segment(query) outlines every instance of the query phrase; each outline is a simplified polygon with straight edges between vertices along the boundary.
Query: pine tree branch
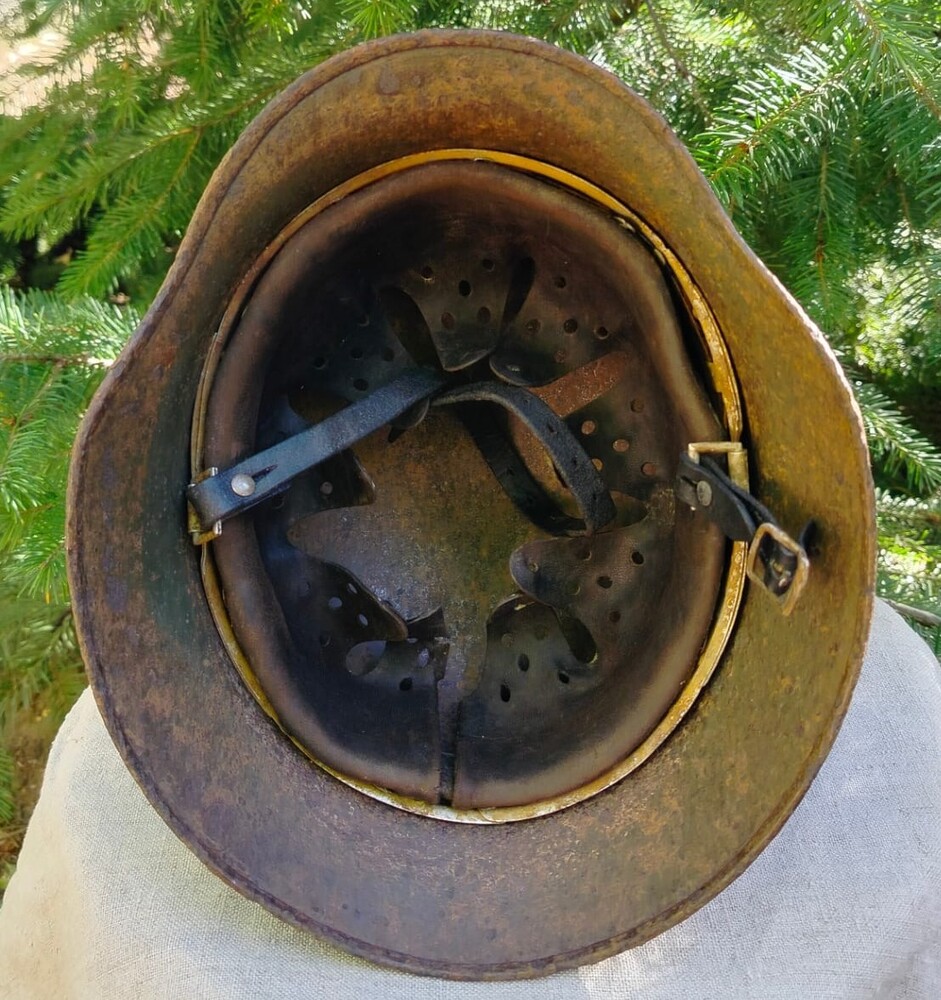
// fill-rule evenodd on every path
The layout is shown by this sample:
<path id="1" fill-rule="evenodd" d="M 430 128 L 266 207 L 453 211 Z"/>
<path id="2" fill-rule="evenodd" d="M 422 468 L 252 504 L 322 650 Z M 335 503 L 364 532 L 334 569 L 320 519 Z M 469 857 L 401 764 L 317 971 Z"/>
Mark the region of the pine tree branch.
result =
<path id="1" fill-rule="evenodd" d="M 44 377 L 39 387 L 15 414 L 5 414 L 3 420 L 11 430 L 7 439 L 6 446 L 0 460 L 0 480 L 4 476 L 13 455 L 17 438 L 16 430 L 29 423 L 44 397 L 48 395 L 58 376 L 58 366 L 53 365 Z"/>
<path id="2" fill-rule="evenodd" d="M 902 57 L 897 43 L 893 43 L 891 35 L 876 18 L 871 7 L 859 0 L 851 0 L 851 4 L 860 19 L 866 26 L 881 52 L 892 61 L 905 77 L 912 89 L 935 119 L 941 121 L 941 105 L 910 61 Z"/>
<path id="3" fill-rule="evenodd" d="M 178 186 L 186 175 L 202 135 L 202 128 L 192 130 L 192 138 L 179 162 L 158 196 L 150 200 L 137 215 L 133 222 L 125 227 L 120 235 L 109 233 L 107 245 L 95 234 L 89 240 L 88 249 L 79 253 L 63 280 L 62 290 L 72 295 L 105 291 L 120 267 L 124 253 L 131 244 L 151 227 L 157 227 L 162 210 L 170 197 L 176 194 Z"/>
<path id="4" fill-rule="evenodd" d="M 829 158 L 827 148 L 823 147 L 821 155 L 819 182 L 819 194 L 816 227 L 816 244 L 814 252 L 814 258 L 824 310 L 828 309 L 829 287 L 824 268 L 824 263 L 826 255 L 826 231 L 827 212 L 826 208 L 828 199 L 827 178 Z"/>
<path id="5" fill-rule="evenodd" d="M 761 89 L 755 89 L 754 80 L 748 90 L 739 89 L 735 104 L 726 109 L 722 127 L 708 130 L 694 142 L 702 148 L 698 160 L 708 179 L 720 189 L 732 179 L 733 188 L 738 189 L 737 179 L 744 173 L 754 175 L 757 185 L 769 187 L 786 179 L 799 163 L 806 162 L 809 153 L 838 128 L 840 113 L 831 113 L 829 122 L 824 120 L 825 111 L 839 107 L 846 99 L 847 68 L 840 62 L 832 63 L 809 50 L 801 50 L 784 69 L 767 69 L 760 74 Z M 757 157 L 763 150 L 772 153 L 758 164 Z"/>
<path id="6" fill-rule="evenodd" d="M 712 110 L 704 99 L 695 76 L 680 56 L 670 39 L 662 19 L 652 0 L 645 0 L 645 5 L 655 32 L 661 44 L 671 60 L 678 75 L 684 79 L 689 85 L 692 98 L 702 115 L 704 124 L 708 126 L 712 119 Z"/>
<path id="7" fill-rule="evenodd" d="M 941 487 L 941 451 L 909 424 L 886 395 L 870 383 L 857 381 L 854 386 L 874 458 L 883 464 L 889 473 L 902 472 L 913 489 L 926 494 Z"/>

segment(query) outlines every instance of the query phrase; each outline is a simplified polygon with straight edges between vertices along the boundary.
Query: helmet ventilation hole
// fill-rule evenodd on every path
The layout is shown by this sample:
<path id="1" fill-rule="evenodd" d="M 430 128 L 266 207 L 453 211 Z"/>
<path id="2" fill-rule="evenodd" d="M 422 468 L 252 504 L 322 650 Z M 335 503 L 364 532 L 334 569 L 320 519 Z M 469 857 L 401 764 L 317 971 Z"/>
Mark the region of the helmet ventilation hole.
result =
<path id="1" fill-rule="evenodd" d="M 501 700 L 505 703 L 509 703 L 511 696 L 511 692 L 509 686 L 503 682 L 500 687 L 500 696 Z"/>
<path id="2" fill-rule="evenodd" d="M 412 677 L 405 677 L 400 681 L 399 686 L 400 691 L 407 692 L 411 690 L 413 685 Z"/>
<path id="3" fill-rule="evenodd" d="M 557 676 L 559 681 L 563 684 L 570 684 L 570 675 L 563 671 L 559 671 Z"/>
<path id="4" fill-rule="evenodd" d="M 469 297 L 472 289 L 470 283 L 466 280 L 461 280 L 458 285 L 458 292 L 463 297 Z"/>
<path id="5" fill-rule="evenodd" d="M 330 610 L 337 611 L 341 609 L 343 605 L 342 599 L 336 596 L 333 596 L 329 598 L 327 603 Z"/>
<path id="6" fill-rule="evenodd" d="M 524 652 L 518 656 L 517 664 L 519 668 L 523 673 L 529 670 L 530 663 L 529 658 Z"/>

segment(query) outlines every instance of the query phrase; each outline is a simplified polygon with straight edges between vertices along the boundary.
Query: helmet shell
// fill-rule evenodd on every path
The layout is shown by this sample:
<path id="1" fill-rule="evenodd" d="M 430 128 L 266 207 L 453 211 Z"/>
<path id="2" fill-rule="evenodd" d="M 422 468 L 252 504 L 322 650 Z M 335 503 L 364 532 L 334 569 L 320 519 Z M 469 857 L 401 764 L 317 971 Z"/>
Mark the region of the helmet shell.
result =
<path id="1" fill-rule="evenodd" d="M 506 979 L 544 974 L 607 956 L 648 939 L 694 911 L 743 870 L 779 829 L 805 791 L 833 741 L 858 673 L 871 613 L 875 541 L 872 487 L 861 421 L 838 365 L 820 334 L 739 237 L 688 154 L 660 117 L 611 75 L 583 60 L 541 43 L 496 32 L 425 32 L 367 44 L 317 66 L 272 102 L 239 139 L 210 182 L 160 294 L 89 408 L 73 456 L 67 528 L 70 576 L 78 630 L 92 685 L 115 744 L 156 810 L 201 859 L 233 886 L 280 916 L 367 958 L 412 971 L 455 978 Z M 184 491 L 191 477 L 191 422 L 205 362 L 229 307 L 261 276 L 268 244 L 316 201 L 357 176 L 407 157 L 443 149 L 485 149 L 553 165 L 606 191 L 658 233 L 694 281 L 720 327 L 741 389 L 753 493 L 791 528 L 815 519 L 818 541 L 806 590 L 789 617 L 755 588 L 746 591 L 723 661 L 683 722 L 642 766 L 603 791 L 568 808 L 514 823 L 451 824 L 370 798 L 315 765 L 284 737 L 237 675 L 210 613 L 196 551 L 187 532 Z"/>

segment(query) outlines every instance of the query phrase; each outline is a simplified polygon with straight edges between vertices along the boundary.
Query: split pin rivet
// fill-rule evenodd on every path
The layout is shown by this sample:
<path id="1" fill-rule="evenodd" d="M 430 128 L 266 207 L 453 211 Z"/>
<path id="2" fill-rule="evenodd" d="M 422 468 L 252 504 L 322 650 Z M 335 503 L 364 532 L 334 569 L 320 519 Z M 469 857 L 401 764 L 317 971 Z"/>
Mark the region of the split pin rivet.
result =
<path id="1" fill-rule="evenodd" d="M 696 483 L 696 493 L 697 499 L 702 506 L 708 506 L 712 503 L 713 495 L 711 485 L 703 479 Z"/>
<path id="2" fill-rule="evenodd" d="M 240 473 L 233 476 L 230 485 L 233 492 L 237 495 L 243 497 L 249 497 L 256 491 L 256 481 L 249 475 Z"/>

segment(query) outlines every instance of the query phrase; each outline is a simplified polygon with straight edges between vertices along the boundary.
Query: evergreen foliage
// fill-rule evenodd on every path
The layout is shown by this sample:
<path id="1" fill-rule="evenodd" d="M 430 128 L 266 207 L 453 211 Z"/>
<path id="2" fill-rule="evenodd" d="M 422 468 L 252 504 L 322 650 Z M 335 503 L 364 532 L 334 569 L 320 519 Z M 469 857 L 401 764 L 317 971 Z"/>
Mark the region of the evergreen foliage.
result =
<path id="1" fill-rule="evenodd" d="M 534 35 L 583 53 L 619 75 L 656 105 L 688 145 L 743 235 L 829 336 L 852 377 L 870 438 L 880 498 L 881 590 L 898 601 L 938 613 L 941 606 L 941 53 L 936 3 L 925 0 L 560 0 L 294 0 L 21 0 L 0 33 L 21 41 L 57 28 L 68 41 L 51 62 L 18 61 L 0 81 L 10 112 L 0 122 L 0 280 L 16 288 L 55 284 L 54 295 L 5 291 L 0 296 L 0 652 L 0 723 L 53 677 L 70 675 L 77 663 L 63 570 L 62 505 L 68 444 L 92 390 L 136 321 L 133 309 L 104 303 L 130 301 L 141 313 L 157 289 L 211 173 L 244 126 L 300 73 L 337 51 L 378 35 L 435 26 L 500 28 Z M 0 759 L 0 819 L 3 811 L 3 763 Z M 941 646 L 941 628 L 928 632 Z M 22 97 L 27 84 L 40 96 Z"/>
<path id="2" fill-rule="evenodd" d="M 85 682 L 72 624 L 65 573 L 64 530 L 64 501 L 69 453 L 79 420 L 99 382 L 138 321 L 136 312 L 92 299 L 65 302 L 53 294 L 33 290 L 24 294 L 0 287 L 0 824 L 12 816 L 12 770 L 8 753 L 2 749 L 4 736 L 18 713 L 29 708 L 41 692 L 49 690 L 46 706 L 60 718 Z"/>

